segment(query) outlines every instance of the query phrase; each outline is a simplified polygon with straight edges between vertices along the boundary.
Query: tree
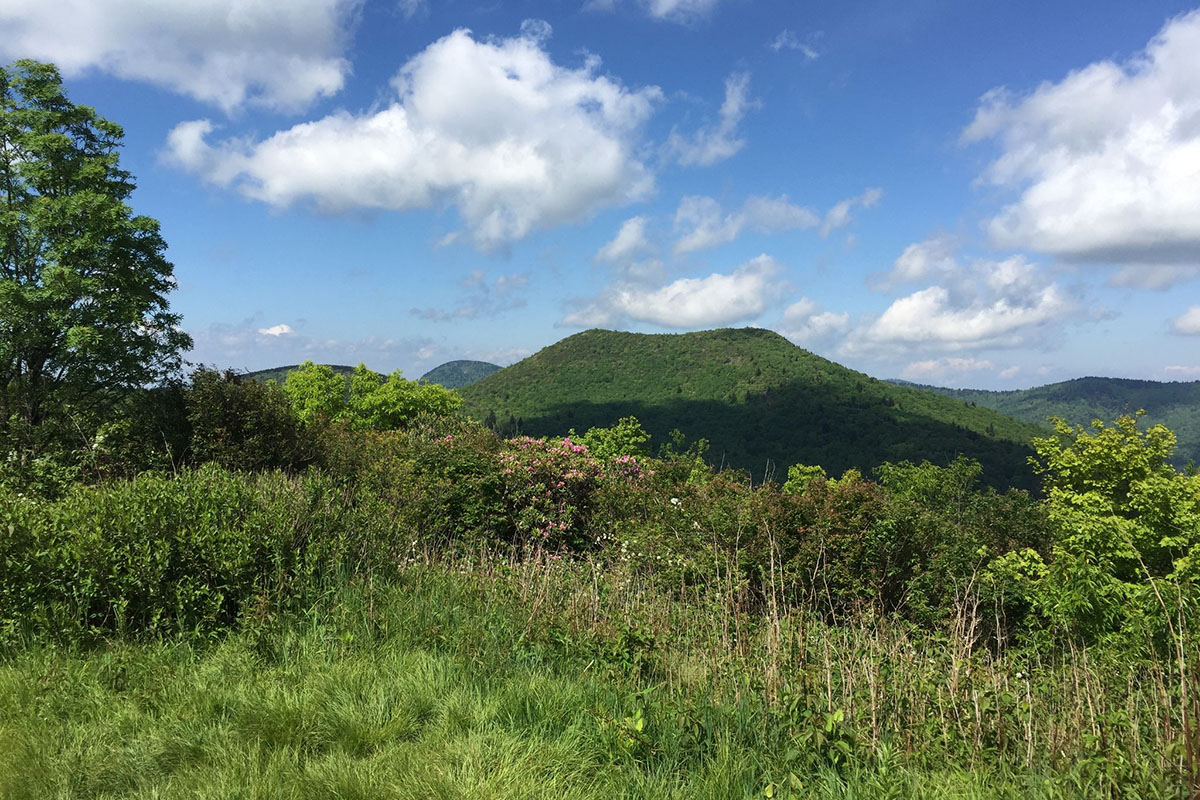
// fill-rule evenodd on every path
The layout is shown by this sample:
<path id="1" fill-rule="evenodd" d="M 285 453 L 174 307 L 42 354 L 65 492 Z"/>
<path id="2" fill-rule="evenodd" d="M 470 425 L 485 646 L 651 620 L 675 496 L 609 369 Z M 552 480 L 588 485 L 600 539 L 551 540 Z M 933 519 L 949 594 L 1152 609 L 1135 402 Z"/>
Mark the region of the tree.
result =
<path id="1" fill-rule="evenodd" d="M 1200 477 L 1179 473 L 1168 463 L 1175 446 L 1175 434 L 1158 424 L 1143 432 L 1137 427 L 1142 411 L 1135 416 L 1121 416 L 1111 427 L 1094 420 L 1090 430 L 1055 419 L 1053 436 L 1035 439 L 1034 470 L 1043 478 L 1047 514 L 1055 529 L 1050 563 L 1044 564 L 1032 553 L 1012 555 L 1022 562 L 1020 571 L 1003 564 L 1006 571 L 1034 585 L 1046 615 L 1069 629 L 1088 636 L 1102 636 L 1117 630 L 1136 631 L 1144 624 L 1171 627 L 1176 616 L 1199 613 L 1200 567 L 1194 552 L 1200 544 Z"/>
<path id="2" fill-rule="evenodd" d="M 300 421 L 305 425 L 321 422 L 343 422 L 355 429 L 390 430 L 404 427 L 421 414 L 447 415 L 458 408 L 462 401 L 458 394 L 437 384 L 424 384 L 404 379 L 399 369 L 386 378 L 359 363 L 348 380 L 327 367 L 308 361 L 289 373 L 283 387 Z"/>
<path id="3" fill-rule="evenodd" d="M 347 386 L 345 378 L 337 374 L 329 365 L 318 365 L 311 361 L 306 361 L 298 367 L 287 374 L 282 388 L 301 423 L 307 426 L 317 422 L 329 422 L 342 411 L 346 404 Z"/>
<path id="4" fill-rule="evenodd" d="M 67 99 L 58 70 L 52 65 L 22 60 L 0 70 L 0 437 L 11 435 L 15 427 L 36 431 L 58 409 L 95 411 L 120 398 L 124 390 L 145 386 L 177 372 L 192 340 L 177 327 L 181 316 L 170 312 L 166 296 L 175 284 L 157 221 L 145 216 L 134 216 L 126 202 L 136 187 L 130 174 L 118 166 L 122 127 Z"/>

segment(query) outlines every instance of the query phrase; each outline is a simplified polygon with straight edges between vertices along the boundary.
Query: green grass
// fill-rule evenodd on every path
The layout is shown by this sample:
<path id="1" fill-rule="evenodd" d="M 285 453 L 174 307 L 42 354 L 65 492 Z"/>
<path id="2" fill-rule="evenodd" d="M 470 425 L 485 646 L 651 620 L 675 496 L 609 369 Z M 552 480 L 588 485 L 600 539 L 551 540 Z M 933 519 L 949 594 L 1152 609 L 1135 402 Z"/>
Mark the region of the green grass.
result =
<path id="1" fill-rule="evenodd" d="M 966 657 L 959 695 L 947 690 L 952 645 L 867 625 L 834 629 L 790 617 L 752 628 L 752 616 L 715 598 L 684 603 L 639 582 L 632 573 L 601 573 L 585 563 L 409 564 L 394 584 L 345 590 L 305 615 L 247 620 L 223 641 L 120 642 L 78 651 L 31 644 L 11 650 L 0 664 L 0 798 L 681 798 L 804 797 L 831 798 L 1092 798 L 1109 789 L 1105 759 L 1080 751 L 1082 739 L 1067 734 L 1084 699 L 1070 682 L 1099 680 L 1104 667 L 1047 676 L 1026 713 L 1038 736 L 1059 736 L 1060 755 L 1039 738 L 1025 765 L 1025 748 L 975 747 L 969 700 L 989 681 L 1012 680 L 1017 664 L 996 664 L 981 654 Z M 1118 776 L 1130 797 L 1174 796 L 1158 753 L 1142 752 L 1142 769 Z M 831 736 L 848 742 L 846 759 L 810 734 L 800 708 L 815 709 L 818 728 L 828 706 L 848 709 L 847 726 Z M 900 703 L 885 702 L 881 694 L 924 682 L 930 705 L 907 733 L 898 723 Z M 1145 698 L 1135 686 L 1130 697 L 1109 699 L 1135 709 Z"/>

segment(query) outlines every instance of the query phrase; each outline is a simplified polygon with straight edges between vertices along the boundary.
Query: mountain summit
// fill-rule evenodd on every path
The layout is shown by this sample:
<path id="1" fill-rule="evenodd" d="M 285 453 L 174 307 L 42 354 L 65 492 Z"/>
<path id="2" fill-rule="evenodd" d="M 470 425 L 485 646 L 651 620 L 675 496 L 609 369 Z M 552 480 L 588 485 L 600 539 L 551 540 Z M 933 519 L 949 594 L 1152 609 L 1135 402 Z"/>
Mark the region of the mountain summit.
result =
<path id="1" fill-rule="evenodd" d="M 1044 429 L 968 403 L 871 378 L 797 347 L 773 331 L 745 328 L 678 334 L 645 334 L 590 330 L 575 334 L 461 390 L 468 413 L 479 419 L 494 418 L 500 427 L 535 435 L 561 435 L 570 430 L 609 425 L 624 415 L 635 415 L 659 443 L 676 427 L 691 439 L 706 438 L 711 442 L 710 457 L 714 462 L 780 477 L 791 463 L 819 464 L 834 476 L 853 466 L 866 472 L 883 461 L 922 460 L 945 464 L 960 453 L 978 459 L 984 466 L 986 480 L 995 485 L 1032 486 L 1033 480 L 1026 463 L 1030 439 Z"/>

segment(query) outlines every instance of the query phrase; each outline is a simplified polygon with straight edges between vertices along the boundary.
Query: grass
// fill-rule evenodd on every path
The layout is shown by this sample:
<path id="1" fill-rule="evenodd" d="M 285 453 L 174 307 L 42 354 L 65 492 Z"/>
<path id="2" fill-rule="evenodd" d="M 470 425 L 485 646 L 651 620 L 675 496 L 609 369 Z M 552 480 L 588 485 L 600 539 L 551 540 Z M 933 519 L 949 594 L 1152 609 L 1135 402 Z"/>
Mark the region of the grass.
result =
<path id="1" fill-rule="evenodd" d="M 394 583 L 341 590 L 304 615 L 250 617 L 223 640 L 118 641 L 76 650 L 30 644 L 14 648 L 0 662 L 0 798 L 738 798 L 742 797 L 955 798 L 1179 797 L 1171 781 L 1171 748 L 1159 745 L 1153 682 L 1132 682 L 1099 660 L 1040 666 L 1037 681 L 1020 682 L 1031 666 L 960 649 L 955 636 L 924 637 L 866 621 L 833 629 L 814 620 L 747 611 L 733 586 L 723 595 L 681 601 L 627 573 L 568 562 L 419 562 L 407 565 Z M 1028 702 L 1008 707 L 988 697 L 985 686 L 1019 685 Z M 1114 720 L 1118 709 L 1142 715 L 1123 730 Z M 1109 750 L 1089 735 L 1100 718 Z M 1007 744 L 995 739 L 1010 712 Z M 1134 748 L 1126 760 L 1111 755 Z"/>

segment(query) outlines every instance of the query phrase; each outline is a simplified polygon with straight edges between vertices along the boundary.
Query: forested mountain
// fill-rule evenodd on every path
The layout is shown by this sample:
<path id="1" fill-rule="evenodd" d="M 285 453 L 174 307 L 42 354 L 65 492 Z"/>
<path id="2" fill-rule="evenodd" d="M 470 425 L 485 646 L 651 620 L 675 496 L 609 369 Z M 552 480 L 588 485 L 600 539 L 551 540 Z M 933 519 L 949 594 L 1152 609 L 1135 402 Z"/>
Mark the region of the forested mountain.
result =
<path id="1" fill-rule="evenodd" d="M 487 362 L 470 360 L 455 360 L 441 365 L 432 369 L 423 375 L 420 380 L 427 383 L 436 383 L 451 389 L 461 388 L 481 379 L 500 369 L 498 365 Z"/>
<path id="2" fill-rule="evenodd" d="M 297 369 L 300 365 L 294 364 L 245 373 L 245 377 L 262 382 L 274 381 L 279 384 L 283 384 L 288 373 Z M 354 372 L 355 367 L 344 365 L 329 365 L 334 372 L 348 377 Z"/>
<path id="3" fill-rule="evenodd" d="M 756 329 L 724 329 L 687 334 L 640 334 L 590 330 L 572 336 L 461 390 L 469 415 L 493 422 L 504 432 L 518 431 L 538 436 L 609 425 L 624 415 L 636 416 L 659 444 L 676 428 L 692 439 L 705 438 L 711 442 L 709 457 L 714 463 L 747 468 L 758 478 L 771 469 L 777 477 L 794 463 L 818 464 L 834 475 L 854 466 L 866 472 L 883 461 L 922 460 L 945 463 L 962 453 L 981 460 L 987 481 L 999 485 L 1032 486 L 1033 479 L 1026 462 L 1029 440 L 1044 429 L 983 408 L 913 388 L 879 381 L 803 350 L 772 331 Z"/>
<path id="4" fill-rule="evenodd" d="M 1180 467 L 1190 460 L 1200 461 L 1200 381 L 1184 382 L 1163 382 L 1115 378 L 1087 377 L 1023 390 L 1001 391 L 953 389 L 894 381 L 898 384 L 922 389 L 995 410 L 1024 421 L 1041 424 L 1052 416 L 1060 417 L 1075 425 L 1087 425 L 1094 419 L 1110 421 L 1121 415 L 1143 409 L 1147 412 L 1142 427 L 1162 422 L 1177 434 L 1178 444 L 1174 460 Z"/>

